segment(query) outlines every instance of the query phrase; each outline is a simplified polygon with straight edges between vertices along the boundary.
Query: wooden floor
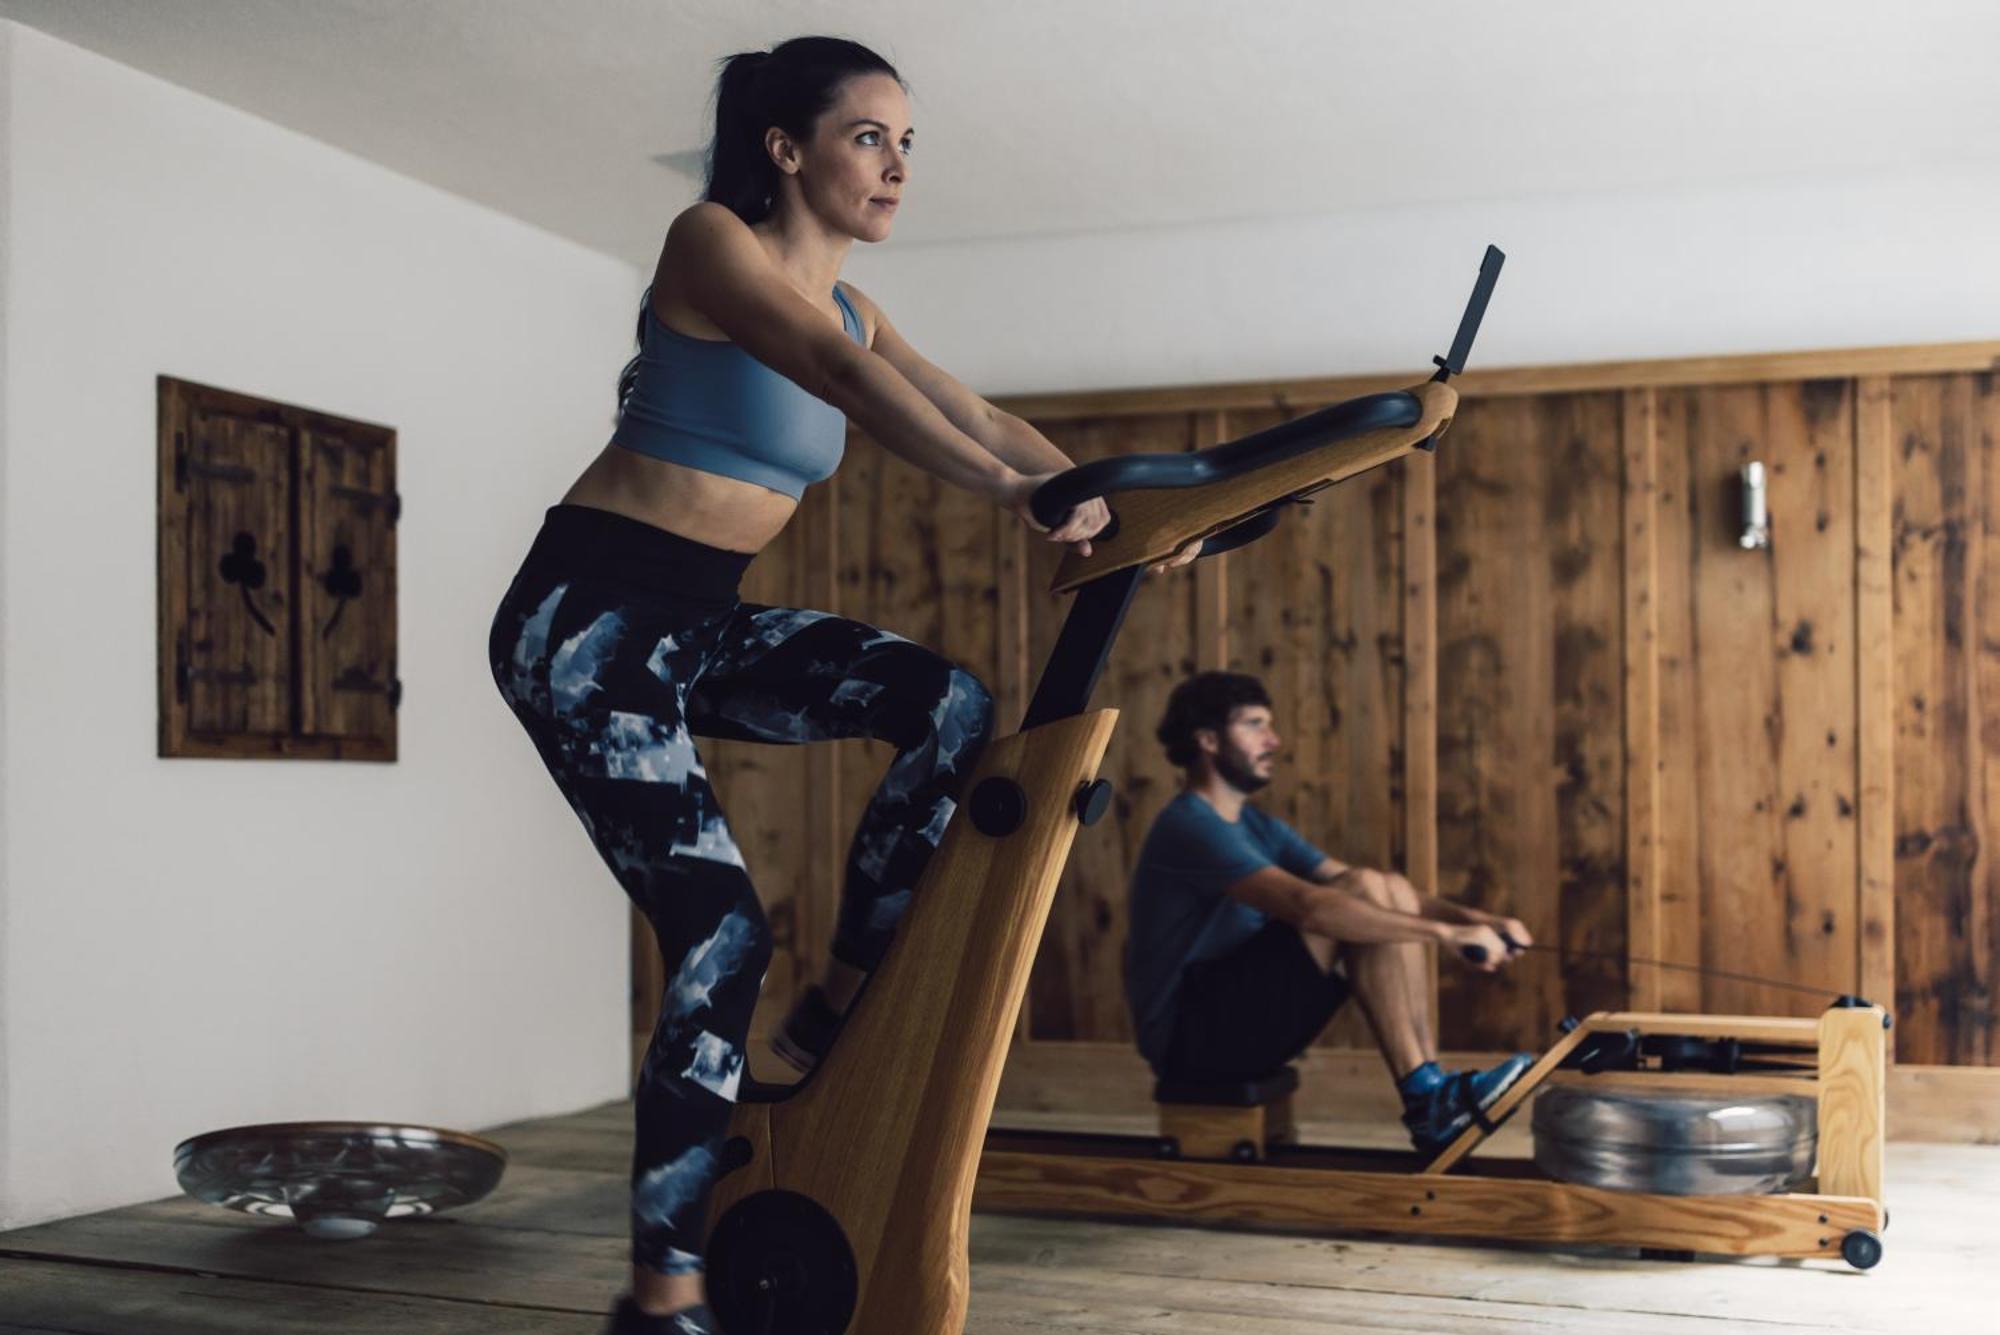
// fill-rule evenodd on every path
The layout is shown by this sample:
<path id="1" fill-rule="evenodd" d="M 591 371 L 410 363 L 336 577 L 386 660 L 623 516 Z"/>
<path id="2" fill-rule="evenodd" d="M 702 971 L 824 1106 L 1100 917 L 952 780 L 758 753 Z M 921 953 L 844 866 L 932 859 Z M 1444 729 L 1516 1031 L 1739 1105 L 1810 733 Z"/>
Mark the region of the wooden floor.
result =
<path id="1" fill-rule="evenodd" d="M 1988 1279 L 2000 1261 L 2000 1147 L 1894 1144 L 1890 1152 L 1893 1224 L 1882 1266 L 1865 1274 L 1822 1263 L 1668 1263 L 1523 1249 L 1308 1238 L 981 1216 L 973 1220 L 971 1334 L 1296 1335 L 1344 1328 L 1376 1332 L 1531 1332 L 1918 1331 L 1938 1335 L 1995 1329 Z M 485 1203 L 438 1219 L 397 1223 L 361 1242 L 315 1243 L 290 1226 L 174 1199 L 0 1235 L 0 1335 L 32 1331 L 108 1335 L 181 1335 L 185 1332 L 465 1333 L 575 1335 L 596 1331 L 625 1274 L 624 1204 L 629 1104 L 490 1131 L 514 1154 L 504 1182 Z"/>

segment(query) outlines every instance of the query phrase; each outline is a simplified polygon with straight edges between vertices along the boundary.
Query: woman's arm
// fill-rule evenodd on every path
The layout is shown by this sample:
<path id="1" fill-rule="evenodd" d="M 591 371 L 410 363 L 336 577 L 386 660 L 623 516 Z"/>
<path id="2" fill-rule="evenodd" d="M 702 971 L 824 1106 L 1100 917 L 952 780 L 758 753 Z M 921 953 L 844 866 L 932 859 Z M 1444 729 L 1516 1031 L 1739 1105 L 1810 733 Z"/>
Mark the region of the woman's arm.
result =
<path id="1" fill-rule="evenodd" d="M 877 305 L 851 283 L 846 289 L 874 326 L 871 349 L 887 361 L 956 425 L 999 460 L 1024 473 L 1064 471 L 1075 463 L 1031 424 L 999 409 L 917 352 L 900 334 Z"/>
<path id="2" fill-rule="evenodd" d="M 952 424 L 889 365 L 858 346 L 790 285 L 746 224 L 723 206 L 702 202 L 681 213 L 668 232 L 663 264 L 671 264 L 688 302 L 752 356 L 839 409 L 892 451 L 960 486 L 999 499 L 1019 475 Z"/>
<path id="3" fill-rule="evenodd" d="M 1074 461 L 1029 422 L 999 409 L 917 352 L 896 329 L 879 306 L 850 283 L 847 291 L 874 330 L 870 347 L 931 401 L 948 419 L 1003 463 L 1024 474 L 1043 476 L 1075 467 Z M 1101 498 L 1077 507 L 1062 531 L 1050 536 L 1060 540 L 1063 533 L 1080 526 L 1087 535 L 1096 533 L 1109 521 L 1109 507 Z M 1192 544 L 1178 555 L 1150 566 L 1155 572 L 1183 565 L 1195 558 L 1199 544 Z M 1088 556 L 1090 547 L 1085 543 L 1080 550 Z"/>
<path id="4" fill-rule="evenodd" d="M 663 264 L 671 262 L 687 301 L 752 356 L 837 408 L 889 451 L 953 484 L 1020 510 L 1040 478 L 999 458 L 950 419 L 886 359 L 858 345 L 797 292 L 773 264 L 748 226 L 723 206 L 703 202 L 681 213 L 669 230 Z M 1075 511 L 1054 537 L 1068 542 L 1084 538 L 1101 526 L 1082 525 Z"/>

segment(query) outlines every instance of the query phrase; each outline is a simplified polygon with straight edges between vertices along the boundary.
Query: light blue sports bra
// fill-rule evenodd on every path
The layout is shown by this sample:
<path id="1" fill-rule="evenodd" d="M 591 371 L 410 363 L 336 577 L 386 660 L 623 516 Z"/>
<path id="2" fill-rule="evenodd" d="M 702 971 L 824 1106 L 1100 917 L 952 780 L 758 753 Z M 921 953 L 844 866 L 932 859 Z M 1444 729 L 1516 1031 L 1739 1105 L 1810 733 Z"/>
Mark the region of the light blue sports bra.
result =
<path id="1" fill-rule="evenodd" d="M 847 425 L 843 413 L 753 357 L 734 342 L 696 338 L 668 328 L 655 315 L 648 300 L 634 386 L 625 401 L 612 441 L 621 447 L 693 469 L 747 481 L 799 499 L 807 485 L 831 476 L 843 455 Z M 838 286 L 833 293 L 847 333 L 865 344 L 863 322 Z"/>

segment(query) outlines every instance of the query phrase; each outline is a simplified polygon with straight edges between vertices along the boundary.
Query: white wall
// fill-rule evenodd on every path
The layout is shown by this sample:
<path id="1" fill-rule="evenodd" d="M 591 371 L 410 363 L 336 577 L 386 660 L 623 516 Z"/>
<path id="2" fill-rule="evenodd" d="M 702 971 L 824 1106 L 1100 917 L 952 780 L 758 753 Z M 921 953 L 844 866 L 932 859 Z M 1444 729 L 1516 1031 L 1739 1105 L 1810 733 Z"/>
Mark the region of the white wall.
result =
<path id="1" fill-rule="evenodd" d="M 12 233 L 11 229 L 13 56 L 15 25 L 0 20 L 0 1220 L 4 1220 L 10 1194 L 5 1149 L 10 1142 L 10 1013 L 7 997 L 7 964 L 12 936 L 9 920 L 9 829 L 7 796 L 9 787 L 8 662 L 6 631 L 10 601 L 8 590 L 12 562 L 7 543 L 8 450 L 7 405 L 10 400 L 7 371 L 11 306 Z"/>
<path id="2" fill-rule="evenodd" d="M 624 901 L 496 696 L 483 660 L 488 617 L 541 512 L 604 438 L 640 278 L 627 266 L 14 24 L 0 23 L 0 139 L 10 190 L 0 190 L 4 340 L 0 377 L 0 741 L 0 1228 L 173 1193 L 170 1151 L 183 1136 L 226 1125 L 293 1118 L 403 1119 L 466 1128 L 574 1108 L 625 1092 L 627 968 Z M 163 373 L 380 423 L 400 430 L 402 758 L 397 764 L 162 760 L 155 757 L 155 378 Z"/>
<path id="3" fill-rule="evenodd" d="M 1482 367 L 2000 338 L 2000 161 L 1897 175 L 1754 182 L 1703 190 L 1474 203 L 1112 234 L 857 248 L 847 271 L 929 358 L 989 394 L 1305 377 L 1397 370 L 1424 372 L 1448 347 L 1486 242 L 1498 243 L 1509 257 L 1470 364 Z M 920 180 L 907 207 L 922 208 Z"/>

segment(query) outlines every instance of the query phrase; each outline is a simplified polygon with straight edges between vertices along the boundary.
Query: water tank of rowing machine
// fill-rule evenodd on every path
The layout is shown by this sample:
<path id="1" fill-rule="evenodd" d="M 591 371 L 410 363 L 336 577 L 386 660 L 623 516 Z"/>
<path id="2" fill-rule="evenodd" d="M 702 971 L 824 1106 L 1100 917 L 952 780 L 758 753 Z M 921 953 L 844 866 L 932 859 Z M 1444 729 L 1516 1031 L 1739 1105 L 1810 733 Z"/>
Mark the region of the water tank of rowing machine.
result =
<path id="1" fill-rule="evenodd" d="M 1732 1097 L 1726 1094 L 1650 1093 L 1624 1089 L 1593 1090 L 1586 1085 L 1560 1085 L 1542 1092 L 1533 1107 L 1532 1126 L 1537 1166 L 1557 1180 L 1606 1189 L 1676 1195 L 1760 1194 L 1783 1190 L 1810 1174 L 1817 1149 L 1816 1100 L 1810 1096 L 1785 1094 Z"/>

